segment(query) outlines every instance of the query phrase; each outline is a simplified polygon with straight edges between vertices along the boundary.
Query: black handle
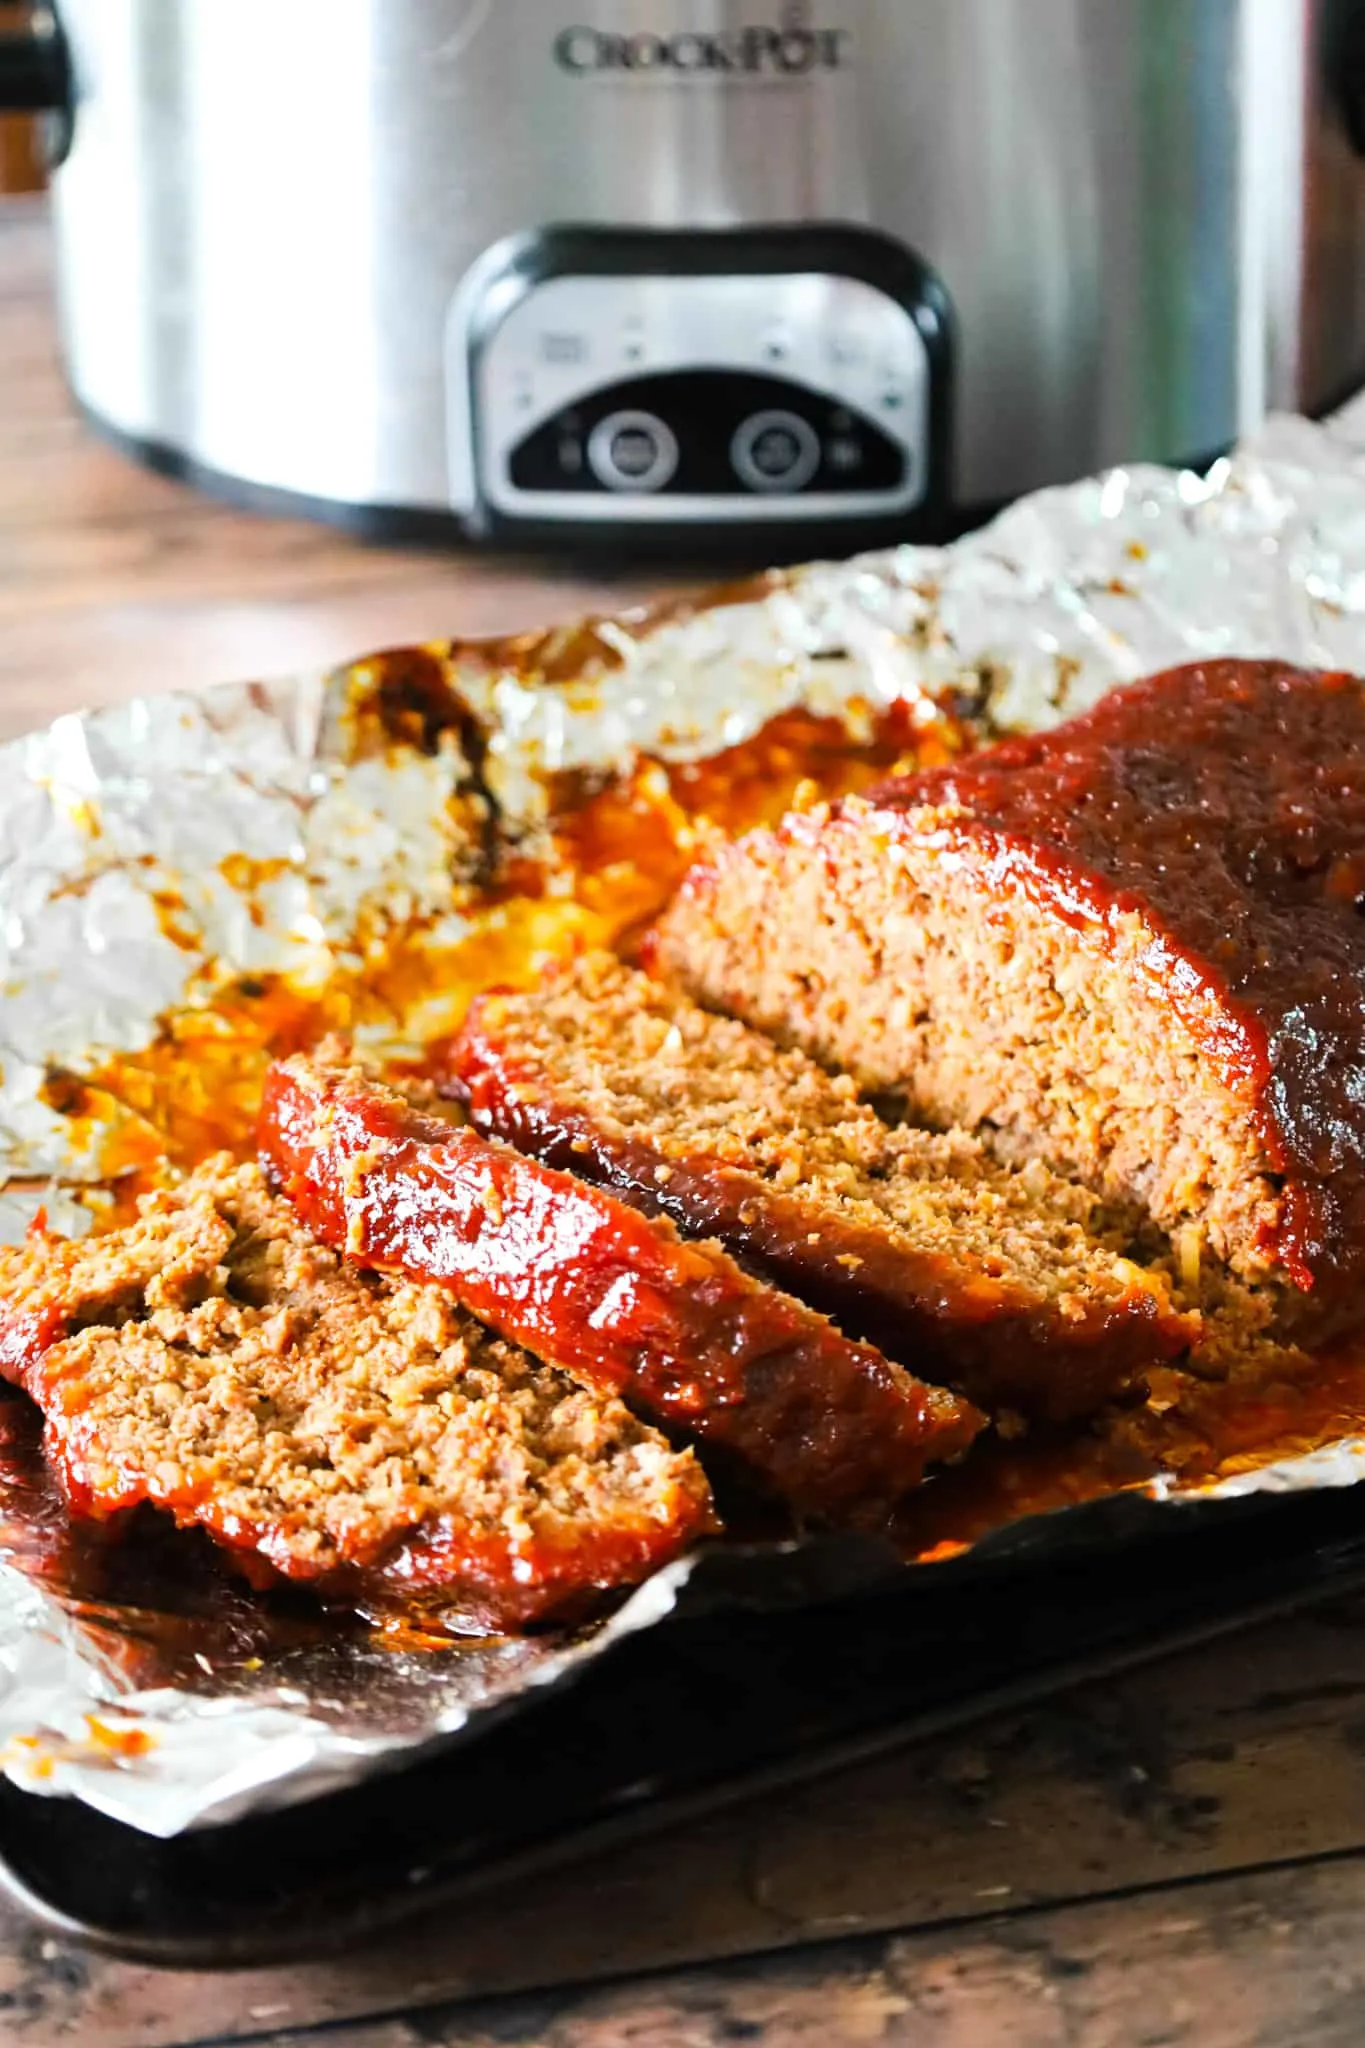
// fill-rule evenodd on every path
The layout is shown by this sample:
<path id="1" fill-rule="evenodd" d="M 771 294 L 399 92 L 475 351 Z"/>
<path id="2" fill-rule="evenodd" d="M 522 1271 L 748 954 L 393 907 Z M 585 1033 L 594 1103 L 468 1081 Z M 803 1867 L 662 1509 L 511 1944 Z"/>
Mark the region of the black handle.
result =
<path id="1" fill-rule="evenodd" d="M 1328 8 L 1325 18 L 1325 51 L 1328 75 L 1328 85 L 1347 136 L 1358 155 L 1365 156 L 1365 7 L 1360 0 L 1337 0 Z"/>
<path id="2" fill-rule="evenodd" d="M 27 28 L 0 33 L 0 111 L 21 112 L 65 112 L 70 102 L 70 73 L 65 41 L 52 14 L 45 8 L 35 9 Z"/>

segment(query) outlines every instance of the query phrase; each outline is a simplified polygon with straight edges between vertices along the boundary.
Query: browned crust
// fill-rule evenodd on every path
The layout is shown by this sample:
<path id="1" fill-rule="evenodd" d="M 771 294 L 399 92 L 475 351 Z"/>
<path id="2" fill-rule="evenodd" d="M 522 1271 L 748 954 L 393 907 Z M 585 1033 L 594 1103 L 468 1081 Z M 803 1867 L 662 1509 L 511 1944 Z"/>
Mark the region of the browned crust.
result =
<path id="1" fill-rule="evenodd" d="M 999 927 L 1013 903 L 1033 905 L 1069 947 L 1113 960 L 1126 945 L 1144 1032 L 1159 1041 L 1161 1012 L 1203 1070 L 1189 1097 L 1197 1117 L 1200 1094 L 1226 1126 L 1223 1151 L 1239 1150 L 1247 1195 L 1212 1189 L 1218 1251 L 1249 1277 L 1280 1277 L 1325 1297 L 1321 1313 L 1338 1321 L 1365 1265 L 1365 780 L 1365 688 L 1358 679 L 1259 662 L 1218 662 L 1170 672 L 1111 695 L 1083 718 L 751 835 L 693 871 L 646 947 L 646 959 L 708 1002 L 771 1028 L 816 1054 L 857 1064 L 859 1018 L 849 1006 L 866 999 L 829 984 L 817 1000 L 801 983 L 812 902 L 836 902 L 854 841 L 876 842 L 883 875 L 883 917 L 897 914 L 901 852 L 940 873 L 971 871 L 983 920 Z M 742 869 L 772 862 L 768 892 L 721 932 L 713 912 L 728 894 L 733 912 Z M 804 871 L 803 923 L 781 930 L 780 899 L 798 866 Z M 837 909 L 875 947 L 882 923 L 871 900 Z M 913 1058 L 898 1075 L 870 1051 L 871 1080 L 918 1094 Z M 786 1001 L 778 994 L 778 958 L 789 968 Z M 878 999 L 891 1006 L 902 993 L 892 978 Z M 1042 1091 L 1066 1074 L 1039 1066 Z M 918 1097 L 929 1116 L 949 1113 L 929 1096 Z M 1050 1157 L 1046 1131 L 1034 1132 L 1039 1156 Z M 1178 1201 L 1157 1220 L 1178 1227 Z M 1040 1032 L 1039 1063 L 1055 1050 Z M 1013 1157 L 1029 1134 L 1012 1132 Z"/>
<path id="2" fill-rule="evenodd" d="M 608 1028 L 622 1008 L 680 1039 L 684 1023 L 694 1058 L 724 1063 L 734 1029 L 606 957 L 580 963 L 566 992 L 563 975 L 551 975 L 539 995 L 490 994 L 477 1001 L 451 1052 L 451 1068 L 477 1127 L 552 1165 L 612 1187 L 648 1213 L 669 1215 L 688 1232 L 714 1234 L 739 1253 L 757 1259 L 781 1284 L 920 1372 L 946 1379 L 987 1410 L 1009 1409 L 1055 1422 L 1093 1411 L 1155 1364 L 1189 1347 L 1198 1320 L 1176 1310 L 1164 1280 L 1093 1244 L 1096 1288 L 1087 1299 L 1061 1287 L 1051 1298 L 999 1258 L 987 1262 L 960 1243 L 950 1254 L 911 1243 L 906 1232 L 869 1216 L 902 1149 L 941 1143 L 920 1133 L 885 1131 L 810 1063 L 747 1034 L 746 1054 L 759 1065 L 771 1127 L 782 1130 L 784 1096 L 814 1091 L 832 1121 L 849 1134 L 851 1183 L 862 1198 L 855 1216 L 840 1213 L 810 1180 L 783 1187 L 722 1157 L 687 1151 L 640 1120 L 638 1085 L 622 1113 L 604 1113 L 611 1084 L 599 1081 L 596 1114 L 573 1097 L 563 1055 L 555 1068 L 555 1032 L 572 1030 L 574 1002 L 583 1005 L 582 1031 Z M 1017 1196 L 1016 1177 L 981 1167 L 982 1197 L 989 1205 L 1003 1184 Z M 686 1055 L 667 1069 L 668 1089 L 687 1089 Z M 791 1133 L 798 1163 L 802 1132 Z"/>
<path id="3" fill-rule="evenodd" d="M 147 1199 L 132 1226 L 75 1244 L 43 1234 L 0 1254 L 0 1365 L 44 1410 L 44 1453 L 75 1510 L 103 1520 L 149 1505 L 209 1534 L 256 1584 L 291 1579 L 334 1599 L 471 1630 L 581 1617 L 606 1591 L 634 1584 L 713 1526 L 708 1485 L 698 1466 L 610 1398 L 594 1395 L 483 1328 L 440 1291 L 355 1271 L 299 1228 L 288 1205 L 268 1192 L 258 1167 L 210 1159 L 179 1187 Z"/>
<path id="4" fill-rule="evenodd" d="M 958 1455 L 981 1429 L 984 1419 L 958 1396 L 919 1381 L 871 1347 L 852 1343 L 813 1310 L 744 1273 L 717 1243 L 685 1244 L 669 1222 L 646 1218 L 613 1196 L 506 1147 L 432 1119 L 358 1069 L 296 1058 L 275 1064 L 267 1079 L 260 1131 L 262 1158 L 309 1228 L 368 1266 L 438 1283 L 510 1339 L 725 1454 L 760 1484 L 805 1513 L 841 1518 L 883 1508 L 921 1478 L 927 1464 Z"/>

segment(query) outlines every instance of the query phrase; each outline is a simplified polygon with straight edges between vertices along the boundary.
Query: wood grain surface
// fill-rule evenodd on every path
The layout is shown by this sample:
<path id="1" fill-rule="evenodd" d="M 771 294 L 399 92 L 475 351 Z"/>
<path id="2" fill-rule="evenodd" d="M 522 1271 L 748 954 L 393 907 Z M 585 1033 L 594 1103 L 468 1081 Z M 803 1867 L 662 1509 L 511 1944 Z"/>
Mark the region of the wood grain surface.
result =
<path id="1" fill-rule="evenodd" d="M 0 194 L 30 192 L 39 189 L 43 181 L 37 151 L 33 119 L 19 115 L 0 115 Z M 4 18 L 0 15 L 0 30 L 4 27 Z"/>
<path id="2" fill-rule="evenodd" d="M 84 1953 L 0 1904 L 0 2042 L 7 2048 L 159 2048 L 225 2040 L 356 2048 L 704 2048 L 745 2041 L 767 2048 L 995 2048 L 1345 2044 L 1365 2038 L 1365 1602 L 1346 1602 L 1182 1656 L 1116 1682 L 708 1819 L 433 1918 L 370 1948 L 306 1966 L 215 1976 L 156 1971 Z M 128 465 L 74 418 L 56 369 L 47 240 L 40 201 L 0 204 L 0 738 L 74 707 L 152 689 L 327 664 L 400 639 L 528 626 L 645 594 L 642 581 L 574 578 L 501 558 L 366 549 L 317 527 L 240 516 Z"/>
<path id="3" fill-rule="evenodd" d="M 1315 2040 L 1329 1990 L 1349 1999 L 1365 2034 L 1365 1599 L 1325 1607 L 982 1726 L 729 1811 L 432 1917 L 367 1948 L 325 1962 L 217 1976 L 157 1971 L 83 1954 L 0 1907 L 0 2038 L 8 2048 L 168 2048 L 192 2041 L 294 2041 L 302 2028 L 407 2012 L 405 2024 L 326 2035 L 326 2043 L 501 2042 L 505 2048 L 636 2048 L 636 2044 L 916 2042 L 1012 2047 L 1026 2008 L 1037 2025 L 1019 2041 L 1091 2043 Z M 562 1987 L 722 1958 L 770 1958 L 602 1991 Z M 1229 1998 L 1234 1980 L 1261 1972 L 1272 2030 L 1263 2036 Z M 887 1930 L 906 1938 L 816 1949 L 791 1965 L 770 1954 Z M 560 1989 L 470 2015 L 463 2001 L 548 1986 Z M 1181 2032 L 1158 1953 L 1165 1943 L 1183 1984 Z M 1159 1993 L 1151 2032 L 1134 2025 L 1144 1999 Z"/>
<path id="4" fill-rule="evenodd" d="M 1356 2048 L 1365 2034 L 1365 1920 L 1357 1871 L 1350 1866 L 1318 1865 L 1305 1872 L 1261 1873 L 1236 1880 L 940 1933 L 852 1942 L 771 1962 L 687 1972 L 626 1986 L 366 2023 L 328 2033 L 329 2048 L 730 2048 L 741 2042 L 777 2048 L 1065 2048 Z M 305 2037 L 276 2033 L 278 2048 Z"/>

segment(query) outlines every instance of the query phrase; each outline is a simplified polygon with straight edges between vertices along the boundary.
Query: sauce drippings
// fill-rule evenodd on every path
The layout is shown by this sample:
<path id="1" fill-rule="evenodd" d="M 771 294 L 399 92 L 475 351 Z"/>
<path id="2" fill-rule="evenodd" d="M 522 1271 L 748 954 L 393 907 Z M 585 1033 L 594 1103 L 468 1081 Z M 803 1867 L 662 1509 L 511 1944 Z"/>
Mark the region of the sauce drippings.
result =
<path id="1" fill-rule="evenodd" d="M 1270 1352 L 1219 1382 L 1165 1366 L 1151 1372 L 1147 1402 L 1113 1412 L 1078 1431 L 983 1442 L 962 1465 L 907 1499 L 896 1517 L 896 1536 L 910 1559 L 955 1555 L 1006 1523 L 1126 1491 L 1144 1491 L 1160 1474 L 1177 1478 L 1183 1490 L 1207 1490 L 1268 1465 L 1360 1438 L 1359 1466 L 1365 1474 L 1365 1333 L 1312 1355 Z"/>
<path id="2" fill-rule="evenodd" d="M 462 882 L 462 937 L 443 943 L 432 920 L 395 921 L 315 987 L 206 969 L 187 1004 L 163 1017 L 150 1044 L 76 1072 L 53 1068 L 43 1090 L 47 1104 L 70 1121 L 73 1149 L 97 1148 L 106 1183 L 95 1227 L 125 1220 L 136 1193 L 219 1149 L 250 1155 L 263 1079 L 272 1058 L 307 1048 L 330 1032 L 377 1036 L 419 1070 L 482 988 L 531 983 L 545 960 L 598 944 L 628 950 L 709 836 L 773 821 L 789 807 L 862 791 L 890 776 L 936 766 L 946 775 L 971 738 L 947 712 L 926 722 L 922 706 L 896 705 L 880 712 L 854 706 L 847 721 L 791 709 L 740 744 L 695 764 L 643 758 L 615 777 L 547 779 L 547 827 L 533 854 L 483 835 L 475 879 Z M 1163 1471 L 1200 1486 L 1365 1431 L 1365 1337 L 1295 1370 L 1281 1360 L 1217 1385 L 1162 1367 L 1149 1402 L 1067 1431 L 982 1439 L 960 1466 L 932 1477 L 899 1510 L 893 1532 L 908 1559 L 951 1557 L 1007 1522 L 1145 1485 Z M 23 1397 L 0 1391 L 0 1554 L 49 1587 L 108 1641 L 139 1683 L 173 1680 L 207 1656 L 217 1670 L 362 1627 L 297 1595 L 254 1593 L 232 1577 L 206 1542 L 139 1515 L 125 1528 L 74 1521 L 41 1459 L 39 1418 Z M 436 649 L 379 665 L 350 737 L 357 754 L 395 746 L 434 753 L 452 732 L 477 771 L 480 739 Z M 582 662 L 584 645 L 546 637 L 507 645 L 555 674 Z M 180 943 L 183 916 L 172 892 L 163 892 L 167 936 Z M 279 879 L 240 869 L 225 878 L 246 890 Z M 410 1648 L 421 1633 L 398 1630 L 395 1640 Z"/>
<path id="3" fill-rule="evenodd" d="M 43 1586 L 87 1631 L 131 1686 L 220 1683 L 235 1673 L 249 1673 L 261 1660 L 362 1633 L 363 1624 L 345 1612 L 325 1612 L 307 1597 L 283 1588 L 263 1595 L 234 1578 L 206 1537 L 179 1531 L 153 1513 L 101 1521 L 74 1517 L 42 1455 L 42 1420 L 36 1408 L 21 1394 L 0 1386 L 0 1558 Z"/>
<path id="4" fill-rule="evenodd" d="M 45 1103 L 72 1121 L 72 1148 L 96 1148 L 105 1179 L 139 1192 L 167 1165 L 185 1169 L 220 1148 L 243 1158 L 254 1151 L 254 1125 L 269 1060 L 313 1046 L 330 1031 L 409 1045 L 411 1067 L 422 1065 L 422 1050 L 453 1032 L 475 994 L 492 985 L 529 985 L 547 960 L 593 946 L 628 946 L 633 932 L 660 910 L 705 838 L 778 817 L 795 801 L 813 801 L 860 789 L 880 777 L 944 761 L 967 742 L 964 729 L 946 713 L 926 719 L 922 708 L 898 702 L 877 712 L 854 702 L 845 721 L 795 708 L 777 715 L 748 740 L 700 762 L 681 765 L 644 756 L 617 776 L 547 776 L 548 818 L 537 851 L 489 850 L 486 873 L 462 891 L 462 936 L 442 941 L 438 919 L 417 915 L 370 934 L 360 958 L 336 956 L 325 983 L 307 988 L 281 974 L 227 975 L 210 963 L 193 990 L 196 1000 L 163 1016 L 151 1043 L 81 1070 L 50 1069 L 42 1090 Z M 356 715 L 352 749 L 366 755 L 383 745 L 432 751 L 445 730 L 464 730 L 469 716 L 421 650 L 378 679 Z M 179 944 L 182 913 L 173 904 L 162 908 L 163 930 Z M 260 878 L 239 863 L 237 877 L 249 891 Z"/>

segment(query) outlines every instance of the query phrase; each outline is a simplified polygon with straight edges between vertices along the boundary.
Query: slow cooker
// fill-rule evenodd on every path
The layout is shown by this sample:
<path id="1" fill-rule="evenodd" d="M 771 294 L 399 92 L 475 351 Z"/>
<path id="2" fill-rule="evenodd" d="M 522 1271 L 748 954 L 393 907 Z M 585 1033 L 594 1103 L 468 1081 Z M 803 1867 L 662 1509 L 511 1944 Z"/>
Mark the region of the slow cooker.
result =
<path id="1" fill-rule="evenodd" d="M 465 0 L 66 0 L 3 54 L 9 99 L 52 105 L 53 198 L 65 367 L 84 411 L 145 458 L 237 495 L 264 496 L 382 532 L 417 530 L 566 547 L 738 541 L 787 555 L 890 536 L 941 538 L 1023 491 L 1125 461 L 1204 464 L 1272 407 L 1325 408 L 1365 376 L 1365 25 L 1355 0 Z"/>

